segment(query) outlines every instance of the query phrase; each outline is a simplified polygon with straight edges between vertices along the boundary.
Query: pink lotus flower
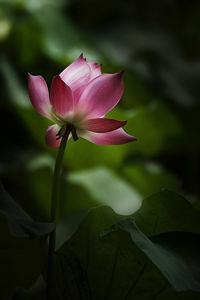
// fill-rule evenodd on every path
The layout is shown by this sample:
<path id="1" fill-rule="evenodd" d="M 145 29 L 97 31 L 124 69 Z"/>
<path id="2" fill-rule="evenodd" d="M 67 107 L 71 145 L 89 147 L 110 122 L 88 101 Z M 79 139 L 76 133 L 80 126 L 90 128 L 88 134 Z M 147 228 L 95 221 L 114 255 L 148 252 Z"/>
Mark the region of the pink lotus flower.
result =
<path id="1" fill-rule="evenodd" d="M 47 85 L 42 76 L 38 76 L 28 75 L 28 82 L 29 96 L 32 104 L 37 112 L 56 123 L 47 129 L 46 136 L 46 142 L 49 147 L 59 147 L 61 138 L 64 134 L 68 124 L 73 129 L 71 130 L 74 140 L 79 136 L 88 140 L 93 143 L 101 145 L 115 145 L 127 143 L 136 140 L 136 138 L 127 134 L 121 127 L 125 125 L 127 121 L 120 121 L 112 119 L 104 118 L 105 114 L 115 107 L 122 96 L 124 88 L 122 77 L 123 72 L 112 74 L 101 74 L 101 66 L 94 62 L 87 62 L 83 55 L 79 55 L 81 56 L 65 69 L 61 74 L 54 77 L 51 85 L 50 98 Z"/>

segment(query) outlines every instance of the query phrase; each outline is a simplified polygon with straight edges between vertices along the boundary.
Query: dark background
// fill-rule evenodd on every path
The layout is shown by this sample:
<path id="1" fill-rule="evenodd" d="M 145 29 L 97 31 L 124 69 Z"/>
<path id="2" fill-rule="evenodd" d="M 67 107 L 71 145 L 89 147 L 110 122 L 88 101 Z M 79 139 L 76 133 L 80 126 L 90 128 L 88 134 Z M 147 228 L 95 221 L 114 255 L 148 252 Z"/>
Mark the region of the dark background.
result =
<path id="1" fill-rule="evenodd" d="M 42 75 L 50 86 L 52 77 L 60 72 L 83 52 L 88 61 L 96 61 L 103 64 L 102 71 L 110 73 L 124 70 L 125 91 L 121 103 L 108 115 L 120 120 L 129 120 L 124 130 L 138 138 L 137 142 L 119 146 L 98 146 L 81 139 L 76 142 L 70 141 L 64 160 L 65 174 L 62 186 L 62 198 L 59 215 L 64 215 L 68 212 L 101 204 L 108 204 L 118 213 L 130 215 L 141 200 L 163 189 L 169 189 L 182 195 L 196 207 L 200 208 L 200 187 L 199 183 L 200 149 L 200 86 L 200 2 L 195 0 L 133 1 L 108 0 L 94 1 L 79 1 L 44 0 L 14 1 L 0 1 L 0 109 L 1 141 L 0 170 L 2 182 L 9 192 L 34 219 L 41 221 L 48 221 L 53 165 L 57 150 L 48 148 L 45 144 L 45 131 L 50 122 L 37 114 L 30 104 L 27 88 L 27 73 Z M 121 191 L 123 198 L 121 204 L 115 201 Z"/>

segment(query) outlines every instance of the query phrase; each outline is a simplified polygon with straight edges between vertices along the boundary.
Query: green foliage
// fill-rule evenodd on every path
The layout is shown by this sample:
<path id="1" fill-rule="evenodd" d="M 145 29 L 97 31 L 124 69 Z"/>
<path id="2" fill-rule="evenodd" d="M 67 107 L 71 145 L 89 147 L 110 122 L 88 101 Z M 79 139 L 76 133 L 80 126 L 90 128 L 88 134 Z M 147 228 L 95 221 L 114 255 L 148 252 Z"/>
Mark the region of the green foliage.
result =
<path id="1" fill-rule="evenodd" d="M 157 235 L 166 232 L 187 232 L 200 233 L 200 215 L 198 211 L 185 198 L 178 194 L 167 190 L 163 191 L 155 194 L 145 199 L 141 208 L 134 216 L 134 220 L 135 220 L 137 224 L 144 233 L 149 236 Z"/>
<path id="2" fill-rule="evenodd" d="M 77 230 L 82 219 L 87 215 L 88 211 L 89 210 L 82 210 L 78 211 L 69 213 L 63 217 L 59 219 L 56 225 L 56 249 L 58 249 L 63 245 L 65 241 L 69 240 Z"/>
<path id="3" fill-rule="evenodd" d="M 188 201 L 176 193 L 168 191 L 163 191 L 144 200 L 142 207 L 134 214 L 132 219 L 119 216 L 107 207 L 101 207 L 90 210 L 87 216 L 81 223 L 77 232 L 59 249 L 55 258 L 55 267 L 59 275 L 55 277 L 55 284 L 56 294 L 59 290 L 61 299 L 65 299 L 65 292 L 69 293 L 72 298 L 77 299 L 81 298 L 86 299 L 90 298 L 101 299 L 107 297 L 106 299 L 128 299 L 132 297 L 140 299 L 150 299 L 160 293 L 162 299 L 169 297 L 173 299 L 187 299 L 188 293 L 175 293 L 170 287 L 167 281 L 178 291 L 191 290 L 199 290 L 199 270 L 200 266 L 199 255 L 199 235 L 193 233 L 199 233 L 199 214 Z M 148 235 L 154 237 L 148 238 L 139 228 Z M 189 296 L 195 298 L 195 292 Z M 135 226 L 134 219 L 139 227 Z"/>
<path id="4" fill-rule="evenodd" d="M 148 257 L 158 268 L 160 271 L 177 291 L 190 290 L 194 290 L 199 291 L 200 289 L 199 285 L 200 277 L 199 245 L 200 239 L 199 235 L 193 235 L 184 233 L 174 233 L 157 236 L 153 238 L 154 243 L 149 239 L 139 230 L 135 224 L 132 219 L 127 219 L 114 226 L 103 233 L 106 234 L 111 232 L 117 228 L 124 230 L 130 233 L 131 237 L 133 241 Z"/>
<path id="5" fill-rule="evenodd" d="M 46 223 L 36 222 L 26 213 L 4 189 L 0 181 L 0 197 L 1 201 L 0 206 L 0 213 L 7 217 L 8 219 L 9 228 L 12 234 L 13 235 L 17 237 L 27 237 L 31 238 L 44 236 L 46 235 L 54 229 L 54 224 L 50 223 Z"/>
<path id="6" fill-rule="evenodd" d="M 156 294 L 162 295 L 162 299 L 167 299 L 170 297 L 177 300 L 177 295 L 170 287 L 166 280 L 167 279 L 177 291 L 190 289 L 199 290 L 199 251 L 198 246 L 199 236 L 182 233 L 174 233 L 159 235 L 150 240 L 141 232 L 131 219 L 126 219 L 116 223 L 120 218 L 112 210 L 107 207 L 101 207 L 91 210 L 81 224 L 75 235 L 59 249 L 55 257 L 55 267 L 56 271 L 54 280 L 56 295 L 58 294 L 61 299 L 66 299 L 68 294 L 73 299 L 140 299 L 152 299 Z M 182 246 L 186 241 L 186 247 Z"/>
<path id="7" fill-rule="evenodd" d="M 159 153 L 175 151 L 179 144 L 178 144 L 182 131 L 179 121 L 175 115 L 161 102 L 153 102 L 147 107 L 143 107 L 136 109 L 132 118 L 130 118 L 127 124 L 127 131 L 134 129 L 134 134 L 138 139 L 138 143 L 131 145 L 131 150 L 136 153 L 140 153 L 147 156 L 151 155 L 155 155 Z"/>
<path id="8" fill-rule="evenodd" d="M 46 258 L 46 236 L 54 225 L 48 224 L 53 170 L 57 149 L 49 149 L 45 144 L 45 130 L 52 123 L 36 113 L 30 103 L 27 90 L 27 73 L 40 74 L 46 79 L 49 87 L 53 76 L 59 73 L 83 52 L 88 60 L 103 63 L 102 72 L 117 72 L 124 68 L 125 91 L 119 105 L 106 116 L 128 121 L 124 130 L 138 138 L 137 142 L 119 146 L 97 146 L 80 138 L 77 142 L 69 141 L 63 163 L 63 173 L 61 185 L 61 195 L 57 218 L 57 251 L 55 257 L 55 299 L 134 299 L 138 300 L 167 299 L 199 299 L 199 291 L 175 292 L 171 286 L 178 290 L 199 289 L 199 260 L 198 256 L 199 212 L 194 207 L 200 207 L 199 170 L 199 74 L 200 44 L 196 35 L 199 31 L 199 4 L 194 2 L 181 4 L 177 1 L 170 3 L 156 1 L 144 8 L 142 1 L 110 1 L 86 1 L 17 0 L 13 1 L 0 1 L 1 116 L 0 120 L 2 131 L 0 174 L 9 194 L 0 186 L 0 221 L 1 225 L 0 260 L 0 299 L 44 299 L 44 275 Z M 110 208 L 100 207 L 107 204 Z M 126 214 L 130 219 L 126 222 Z"/>
<path id="9" fill-rule="evenodd" d="M 101 204 L 108 205 L 113 208 L 113 210 L 119 214 L 124 215 L 129 215 L 134 212 L 138 210 L 141 204 L 141 199 L 140 195 L 130 185 L 124 181 L 116 177 L 116 175 L 105 168 L 99 168 L 86 171 L 70 173 L 68 177 L 68 180 L 73 183 L 79 184 L 85 188 L 89 193 L 97 202 Z"/>

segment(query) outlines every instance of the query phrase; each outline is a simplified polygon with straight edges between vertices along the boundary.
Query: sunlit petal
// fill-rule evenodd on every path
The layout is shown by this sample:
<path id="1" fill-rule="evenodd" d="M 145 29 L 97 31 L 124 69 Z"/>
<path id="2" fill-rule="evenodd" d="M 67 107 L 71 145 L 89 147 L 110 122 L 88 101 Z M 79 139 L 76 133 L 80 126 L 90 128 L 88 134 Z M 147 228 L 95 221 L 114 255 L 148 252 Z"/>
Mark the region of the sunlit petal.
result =
<path id="1" fill-rule="evenodd" d="M 103 74 L 93 79 L 88 85 L 83 92 L 78 103 L 78 109 L 85 112 L 93 118 L 99 117 L 103 116 L 115 106 L 116 106 L 122 96 L 124 88 L 122 77 L 122 72 L 118 73 L 112 74 Z"/>
<path id="2" fill-rule="evenodd" d="M 38 113 L 46 117 L 49 117 L 49 112 L 51 108 L 49 97 L 49 93 L 47 85 L 43 77 L 39 75 L 35 76 L 30 74 L 28 74 L 28 86 L 29 96 L 32 104 Z"/>
<path id="3" fill-rule="evenodd" d="M 81 56 L 71 64 L 65 69 L 61 72 L 60 76 L 65 83 L 70 87 L 73 92 L 74 97 L 75 101 L 79 97 L 81 93 L 83 88 L 87 85 L 90 79 L 91 75 L 91 69 L 84 58 L 83 59 L 83 55 L 79 55 Z"/>

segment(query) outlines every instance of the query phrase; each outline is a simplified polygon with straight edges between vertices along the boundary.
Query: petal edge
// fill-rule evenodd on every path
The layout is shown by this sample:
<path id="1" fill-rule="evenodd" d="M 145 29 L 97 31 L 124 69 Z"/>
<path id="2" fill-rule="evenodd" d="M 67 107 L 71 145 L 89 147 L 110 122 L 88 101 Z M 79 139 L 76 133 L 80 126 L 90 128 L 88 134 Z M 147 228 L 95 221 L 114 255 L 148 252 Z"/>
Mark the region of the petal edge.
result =
<path id="1" fill-rule="evenodd" d="M 83 58 L 83 54 L 81 54 L 78 58 L 60 73 L 60 76 L 65 83 L 70 87 L 74 95 L 74 99 L 76 100 L 80 95 L 82 90 L 88 83 L 90 79 L 91 74 L 91 70 L 86 61 L 87 60 Z"/>
<path id="2" fill-rule="evenodd" d="M 91 142 L 98 145 L 118 145 L 127 143 L 138 140 L 135 137 L 128 134 L 121 128 L 116 129 L 116 130 L 104 133 L 96 133 L 89 131 L 82 133 L 78 133 L 79 136 L 90 141 Z"/>

